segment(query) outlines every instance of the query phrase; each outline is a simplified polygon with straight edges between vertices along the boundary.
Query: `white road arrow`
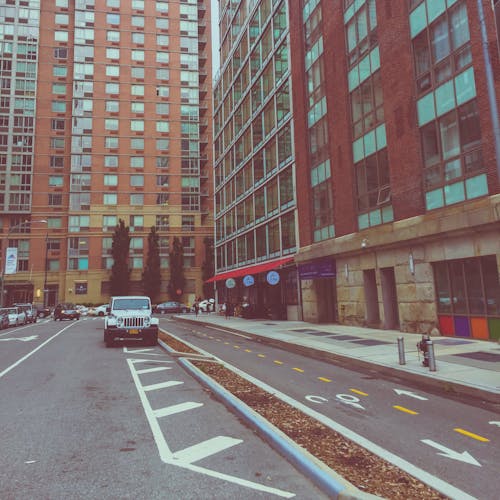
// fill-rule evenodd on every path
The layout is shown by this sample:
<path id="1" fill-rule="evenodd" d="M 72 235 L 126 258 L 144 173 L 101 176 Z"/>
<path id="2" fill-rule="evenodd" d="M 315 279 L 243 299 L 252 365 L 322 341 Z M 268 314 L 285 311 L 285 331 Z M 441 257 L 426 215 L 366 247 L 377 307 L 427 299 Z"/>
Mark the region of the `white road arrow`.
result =
<path id="1" fill-rule="evenodd" d="M 489 424 L 498 426 L 499 428 L 500 426 L 500 421 L 489 421 Z"/>
<path id="2" fill-rule="evenodd" d="M 461 453 L 457 452 L 446 447 L 429 439 L 425 439 L 421 442 L 442 451 L 438 454 L 448 458 L 471 464 L 476 466 L 481 467 L 481 464 L 471 455 L 465 451 Z"/>
<path id="3" fill-rule="evenodd" d="M 11 338 L 1 338 L 0 341 L 21 341 L 26 342 L 37 339 L 38 337 L 38 335 L 35 335 L 27 337 Z"/>
<path id="4" fill-rule="evenodd" d="M 410 391 L 395 389 L 393 390 L 399 395 L 404 395 L 420 400 L 424 400 L 422 401 L 428 400 L 428 398 L 421 396 Z"/>

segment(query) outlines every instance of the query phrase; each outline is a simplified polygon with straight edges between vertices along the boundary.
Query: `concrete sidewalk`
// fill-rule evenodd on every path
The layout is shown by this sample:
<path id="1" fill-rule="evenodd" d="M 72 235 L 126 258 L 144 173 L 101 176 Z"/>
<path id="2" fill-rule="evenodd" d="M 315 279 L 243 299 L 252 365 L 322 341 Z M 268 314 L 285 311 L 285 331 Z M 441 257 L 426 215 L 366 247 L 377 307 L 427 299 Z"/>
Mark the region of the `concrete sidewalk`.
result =
<path id="1" fill-rule="evenodd" d="M 432 337 L 437 369 L 433 372 L 422 366 L 422 355 L 418 356 L 416 344 L 421 339 L 420 335 L 391 330 L 383 330 L 334 324 L 316 324 L 299 321 L 251 320 L 233 317 L 226 318 L 216 313 L 201 313 L 197 316 L 192 314 L 176 315 L 178 319 L 195 323 L 204 323 L 212 326 L 246 334 L 259 341 L 286 349 L 301 352 L 320 359 L 346 363 L 350 366 L 362 366 L 424 385 L 435 387 L 448 392 L 476 397 L 492 403 L 500 404 L 500 345 L 495 342 L 465 338 L 436 336 Z M 406 364 L 400 366 L 399 361 L 397 340 L 400 336 L 404 339 Z"/>

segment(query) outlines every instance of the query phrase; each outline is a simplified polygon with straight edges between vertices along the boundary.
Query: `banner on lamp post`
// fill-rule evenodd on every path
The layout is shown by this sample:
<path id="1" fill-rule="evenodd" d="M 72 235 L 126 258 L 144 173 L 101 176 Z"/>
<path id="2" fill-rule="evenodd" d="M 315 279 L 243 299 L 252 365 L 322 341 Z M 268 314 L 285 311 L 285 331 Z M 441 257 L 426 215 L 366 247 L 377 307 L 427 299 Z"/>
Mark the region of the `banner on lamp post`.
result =
<path id="1" fill-rule="evenodd" d="M 17 259 L 18 255 L 17 251 L 18 249 L 14 247 L 11 247 L 6 249 L 5 272 L 5 274 L 15 274 L 17 270 Z"/>

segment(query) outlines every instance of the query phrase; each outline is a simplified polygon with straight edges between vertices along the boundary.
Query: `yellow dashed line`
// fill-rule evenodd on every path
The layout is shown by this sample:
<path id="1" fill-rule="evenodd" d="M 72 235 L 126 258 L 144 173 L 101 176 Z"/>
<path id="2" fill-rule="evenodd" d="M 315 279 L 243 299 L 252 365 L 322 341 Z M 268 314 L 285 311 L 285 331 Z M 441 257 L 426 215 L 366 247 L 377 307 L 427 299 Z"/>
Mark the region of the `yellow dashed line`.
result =
<path id="1" fill-rule="evenodd" d="M 258 354 L 258 357 L 263 358 L 265 358 L 267 356 L 263 354 Z"/>
<path id="2" fill-rule="evenodd" d="M 245 352 L 251 353 L 252 351 L 249 349 L 245 349 Z"/>
<path id="3" fill-rule="evenodd" d="M 300 373 L 304 373 L 304 370 L 299 368 L 294 367 L 293 370 L 296 371 Z"/>
<path id="4" fill-rule="evenodd" d="M 283 362 L 278 360 L 274 360 L 274 363 L 280 365 L 284 364 L 283 363 Z"/>
<path id="5" fill-rule="evenodd" d="M 364 396 L 368 396 L 368 394 L 362 391 L 355 389 L 354 389 L 350 388 L 352 389 L 348 389 L 352 392 L 359 395 Z"/>
<path id="6" fill-rule="evenodd" d="M 413 415 L 418 415 L 418 413 L 412 410 L 408 409 L 404 407 L 398 406 L 393 406 L 393 408 L 406 413 Z"/>
<path id="7" fill-rule="evenodd" d="M 324 377 L 318 377 L 319 380 L 325 382 L 331 382 L 333 381 L 329 379 Z"/>
<path id="8" fill-rule="evenodd" d="M 213 340 L 215 338 L 213 336 L 209 336 L 208 338 Z"/>
<path id="9" fill-rule="evenodd" d="M 478 435 L 465 430 L 460 428 L 455 428 L 454 431 L 482 442 L 489 442 L 490 440 L 488 439 Z"/>
<path id="10" fill-rule="evenodd" d="M 224 342 L 225 345 L 229 345 L 231 343 L 229 342 Z"/>
<path id="11" fill-rule="evenodd" d="M 218 342 L 222 342 L 220 341 L 222 340 L 217 338 L 216 341 Z"/>
<path id="12" fill-rule="evenodd" d="M 234 345 L 233 347 L 236 349 L 240 349 L 240 346 Z"/>

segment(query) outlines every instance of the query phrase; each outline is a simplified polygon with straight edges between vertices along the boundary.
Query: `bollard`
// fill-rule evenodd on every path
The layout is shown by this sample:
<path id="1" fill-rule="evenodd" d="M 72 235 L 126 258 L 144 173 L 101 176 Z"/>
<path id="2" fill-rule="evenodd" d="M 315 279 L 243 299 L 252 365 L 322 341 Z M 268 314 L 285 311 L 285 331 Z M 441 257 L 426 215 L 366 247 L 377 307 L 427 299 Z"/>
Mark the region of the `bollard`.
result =
<path id="1" fill-rule="evenodd" d="M 405 365 L 406 363 L 405 357 L 404 342 L 404 338 L 399 336 L 397 340 L 398 344 L 399 364 L 401 365 Z"/>
<path id="2" fill-rule="evenodd" d="M 436 371 L 436 363 L 434 349 L 434 345 L 431 339 L 430 340 L 426 341 L 428 352 L 429 370 L 432 372 Z"/>

